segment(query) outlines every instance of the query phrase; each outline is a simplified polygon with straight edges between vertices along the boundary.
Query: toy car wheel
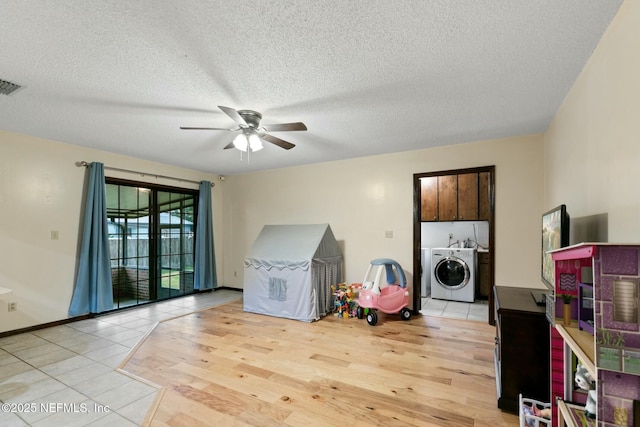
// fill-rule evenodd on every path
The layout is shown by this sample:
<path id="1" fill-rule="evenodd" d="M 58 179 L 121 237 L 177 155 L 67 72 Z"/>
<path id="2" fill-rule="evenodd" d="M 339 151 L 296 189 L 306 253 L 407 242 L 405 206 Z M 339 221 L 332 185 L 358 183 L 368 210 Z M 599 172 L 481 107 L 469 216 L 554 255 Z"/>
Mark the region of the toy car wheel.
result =
<path id="1" fill-rule="evenodd" d="M 374 326 L 377 324 L 377 319 L 378 321 L 377 315 L 375 311 L 371 311 L 367 314 L 366 319 L 369 325 Z"/>
<path id="2" fill-rule="evenodd" d="M 356 310 L 356 315 L 358 319 L 362 319 L 364 317 L 363 308 L 359 306 L 358 306 Z"/>
<path id="3" fill-rule="evenodd" d="M 400 313 L 401 319 L 406 321 L 410 319 L 411 317 L 411 312 L 409 309 L 405 308 L 403 308 Z"/>

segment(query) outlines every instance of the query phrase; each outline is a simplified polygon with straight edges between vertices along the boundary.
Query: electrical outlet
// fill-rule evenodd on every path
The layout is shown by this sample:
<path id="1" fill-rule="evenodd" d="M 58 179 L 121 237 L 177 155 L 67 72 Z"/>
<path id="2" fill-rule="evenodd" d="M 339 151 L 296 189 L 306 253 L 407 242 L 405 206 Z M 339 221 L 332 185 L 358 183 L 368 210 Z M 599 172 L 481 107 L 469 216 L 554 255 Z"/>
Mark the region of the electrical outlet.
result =
<path id="1" fill-rule="evenodd" d="M 17 309 L 17 302 L 9 302 L 8 305 L 8 311 L 11 312 L 16 311 Z"/>
<path id="2" fill-rule="evenodd" d="M 385 238 L 393 238 L 393 232 L 392 230 L 389 230 L 385 231 Z"/>
<path id="3" fill-rule="evenodd" d="M 50 236 L 51 240 L 58 240 L 59 238 L 59 231 L 57 230 L 51 230 Z"/>

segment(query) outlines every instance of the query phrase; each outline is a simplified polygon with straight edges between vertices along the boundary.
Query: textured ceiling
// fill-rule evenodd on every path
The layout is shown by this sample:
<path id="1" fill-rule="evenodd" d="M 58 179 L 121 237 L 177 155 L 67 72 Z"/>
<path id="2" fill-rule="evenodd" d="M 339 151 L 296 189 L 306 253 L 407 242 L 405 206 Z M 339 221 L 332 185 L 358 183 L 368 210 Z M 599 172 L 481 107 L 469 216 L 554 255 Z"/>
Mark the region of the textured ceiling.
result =
<path id="1" fill-rule="evenodd" d="M 0 129 L 7 130 L 223 175 L 533 133 L 544 131 L 621 4 L 621 0 L 443 0 L 195 1 L 22 0 L 5 3 L 0 18 L 0 78 L 24 87 L 10 95 L 0 95 Z M 217 105 L 261 111 L 264 124 L 303 121 L 309 131 L 273 133 L 297 145 L 290 152 L 270 144 L 241 162 L 238 150 L 222 150 L 235 136 L 226 131 L 184 131 L 180 126 L 233 128 L 234 122 L 218 109 Z"/>

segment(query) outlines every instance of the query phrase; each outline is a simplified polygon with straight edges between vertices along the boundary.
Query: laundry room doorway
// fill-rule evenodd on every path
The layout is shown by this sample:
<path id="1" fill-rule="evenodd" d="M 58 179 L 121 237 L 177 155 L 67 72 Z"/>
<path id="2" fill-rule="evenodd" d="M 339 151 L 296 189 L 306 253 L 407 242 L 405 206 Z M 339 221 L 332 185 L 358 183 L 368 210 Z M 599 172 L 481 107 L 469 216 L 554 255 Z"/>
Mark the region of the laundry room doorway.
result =
<path id="1" fill-rule="evenodd" d="M 413 248 L 414 260 L 413 293 L 413 307 L 416 315 L 421 308 L 423 295 L 431 293 L 431 261 L 430 256 L 432 248 L 459 250 L 472 250 L 477 253 L 474 281 L 474 298 L 488 301 L 488 324 L 495 325 L 493 289 L 494 285 L 495 221 L 495 165 L 482 167 L 428 172 L 414 174 L 414 229 Z"/>

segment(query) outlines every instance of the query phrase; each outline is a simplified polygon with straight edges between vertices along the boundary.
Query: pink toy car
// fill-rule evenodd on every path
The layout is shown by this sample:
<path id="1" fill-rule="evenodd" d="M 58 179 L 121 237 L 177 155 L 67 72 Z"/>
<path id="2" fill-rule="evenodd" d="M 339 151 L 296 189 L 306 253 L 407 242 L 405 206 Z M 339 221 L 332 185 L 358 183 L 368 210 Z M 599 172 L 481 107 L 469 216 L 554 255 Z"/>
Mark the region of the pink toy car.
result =
<path id="1" fill-rule="evenodd" d="M 384 258 L 372 260 L 368 269 L 358 299 L 357 317 L 361 319 L 366 312 L 366 318 L 369 325 L 374 326 L 377 322 L 376 308 L 386 314 L 400 313 L 401 319 L 408 320 L 411 318 L 411 311 L 407 307 L 409 304 L 409 292 L 406 285 L 406 278 L 403 270 L 399 264 L 393 260 Z M 385 281 L 386 286 L 381 288 L 381 279 Z M 384 279 L 382 277 L 384 272 Z"/>

